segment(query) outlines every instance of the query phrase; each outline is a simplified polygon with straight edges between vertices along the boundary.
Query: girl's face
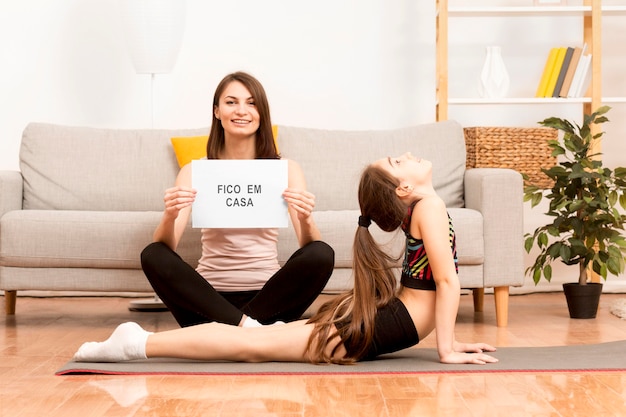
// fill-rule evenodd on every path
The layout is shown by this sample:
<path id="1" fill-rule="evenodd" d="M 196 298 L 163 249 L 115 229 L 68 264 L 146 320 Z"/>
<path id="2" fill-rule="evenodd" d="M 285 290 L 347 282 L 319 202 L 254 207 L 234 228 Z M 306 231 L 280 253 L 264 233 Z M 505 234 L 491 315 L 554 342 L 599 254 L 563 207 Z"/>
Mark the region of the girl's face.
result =
<path id="1" fill-rule="evenodd" d="M 224 90 L 219 99 L 218 105 L 214 110 L 215 117 L 220 120 L 225 132 L 225 135 L 248 136 L 254 135 L 260 126 L 260 117 L 254 99 L 249 91 L 243 84 L 238 81 L 232 81 Z"/>
<path id="2" fill-rule="evenodd" d="M 397 157 L 389 157 L 381 159 L 375 162 L 375 165 L 390 173 L 394 177 L 398 179 L 401 185 L 406 184 L 413 186 L 421 185 L 431 180 L 432 170 L 432 164 L 430 161 L 412 156 L 410 152 Z"/>

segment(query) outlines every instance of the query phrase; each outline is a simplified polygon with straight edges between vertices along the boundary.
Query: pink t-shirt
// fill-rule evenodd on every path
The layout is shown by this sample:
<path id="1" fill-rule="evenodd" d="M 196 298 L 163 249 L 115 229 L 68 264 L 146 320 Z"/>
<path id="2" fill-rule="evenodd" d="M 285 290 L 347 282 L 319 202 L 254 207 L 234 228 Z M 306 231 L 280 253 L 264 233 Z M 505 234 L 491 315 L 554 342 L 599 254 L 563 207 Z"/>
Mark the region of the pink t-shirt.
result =
<path id="1" fill-rule="evenodd" d="M 241 229 L 202 229 L 202 256 L 196 269 L 217 291 L 240 291 L 259 290 L 280 268 L 278 261 L 277 248 L 278 228 L 243 228 Z"/>

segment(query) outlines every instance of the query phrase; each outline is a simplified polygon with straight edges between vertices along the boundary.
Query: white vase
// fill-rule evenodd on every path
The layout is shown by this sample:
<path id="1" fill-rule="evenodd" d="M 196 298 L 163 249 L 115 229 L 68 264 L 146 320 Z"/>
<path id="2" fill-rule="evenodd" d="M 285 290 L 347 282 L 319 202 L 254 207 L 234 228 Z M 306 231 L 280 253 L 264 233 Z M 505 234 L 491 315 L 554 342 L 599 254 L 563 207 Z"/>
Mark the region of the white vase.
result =
<path id="1" fill-rule="evenodd" d="M 509 75 L 501 55 L 501 50 L 500 46 L 487 46 L 485 61 L 480 76 L 478 89 L 481 97 L 488 98 L 500 98 L 505 97 L 508 91 L 510 83 Z"/>

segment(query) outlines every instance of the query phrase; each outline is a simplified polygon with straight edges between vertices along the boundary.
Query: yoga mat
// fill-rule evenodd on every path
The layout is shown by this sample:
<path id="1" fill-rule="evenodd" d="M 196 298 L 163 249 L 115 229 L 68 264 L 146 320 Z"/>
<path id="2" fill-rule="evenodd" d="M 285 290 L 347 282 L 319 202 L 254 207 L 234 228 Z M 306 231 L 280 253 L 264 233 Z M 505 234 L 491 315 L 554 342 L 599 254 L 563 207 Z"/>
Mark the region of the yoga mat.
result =
<path id="1" fill-rule="evenodd" d="M 541 347 L 506 347 L 500 348 L 492 354 L 499 359 L 498 363 L 482 365 L 460 365 L 440 363 L 435 349 L 415 347 L 380 357 L 374 361 L 362 362 L 352 365 L 317 365 L 305 363 L 288 363 L 280 362 L 258 363 L 206 362 L 172 359 L 153 359 L 116 363 L 84 363 L 70 361 L 56 372 L 57 375 L 88 374 L 132 375 L 215 375 L 238 374 L 242 375 L 283 374 L 396 374 L 494 372 L 595 371 L 626 371 L 626 340 L 599 344 Z"/>

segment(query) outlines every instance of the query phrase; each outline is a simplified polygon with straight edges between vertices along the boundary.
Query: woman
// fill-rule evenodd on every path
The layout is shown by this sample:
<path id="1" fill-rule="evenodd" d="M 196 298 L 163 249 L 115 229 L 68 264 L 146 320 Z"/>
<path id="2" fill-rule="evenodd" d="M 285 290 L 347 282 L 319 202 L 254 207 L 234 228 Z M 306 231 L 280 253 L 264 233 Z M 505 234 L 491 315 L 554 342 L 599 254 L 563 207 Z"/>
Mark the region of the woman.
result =
<path id="1" fill-rule="evenodd" d="M 495 347 L 482 343 L 462 343 L 455 340 L 454 330 L 460 295 L 460 287 L 456 267 L 455 235 L 444 203 L 437 195 L 432 184 L 432 164 L 408 153 L 396 158 L 382 158 L 364 169 L 359 186 L 359 202 L 361 211 L 354 241 L 354 289 L 322 306 L 316 315 L 309 320 L 256 329 L 245 329 L 214 323 L 158 333 L 148 333 L 135 323 L 126 323 L 119 326 L 107 341 L 85 343 L 73 358 L 78 361 L 116 361 L 157 357 L 174 357 L 200 360 L 263 361 L 299 361 L 345 363 L 372 359 L 379 355 L 413 346 L 435 329 L 438 353 L 441 362 L 483 364 L 497 362 L 496 358 L 483 352 L 495 351 Z M 396 259 L 382 250 L 368 230 L 371 220 L 386 232 L 402 227 L 407 236 L 400 289 L 393 271 Z"/>
<path id="2" fill-rule="evenodd" d="M 156 293 L 168 308 L 182 327 L 215 321 L 233 325 L 253 327 L 278 321 L 298 320 L 325 287 L 334 267 L 334 251 L 322 241 L 319 231 L 311 215 L 315 205 L 315 196 L 306 190 L 306 182 L 300 166 L 294 161 L 288 160 L 288 187 L 283 194 L 300 247 L 281 269 L 278 263 L 277 254 L 278 230 L 274 228 L 202 229 L 202 256 L 196 269 L 184 262 L 175 251 L 187 225 L 196 193 L 191 186 L 191 164 L 182 167 L 177 177 L 175 186 L 165 191 L 165 210 L 153 237 L 154 242 L 144 249 L 141 255 L 142 268 Z M 259 81 L 247 73 L 236 72 L 226 76 L 217 86 L 213 100 L 213 116 L 207 149 L 207 159 L 280 159 L 273 136 L 268 101 L 264 90 Z"/>

